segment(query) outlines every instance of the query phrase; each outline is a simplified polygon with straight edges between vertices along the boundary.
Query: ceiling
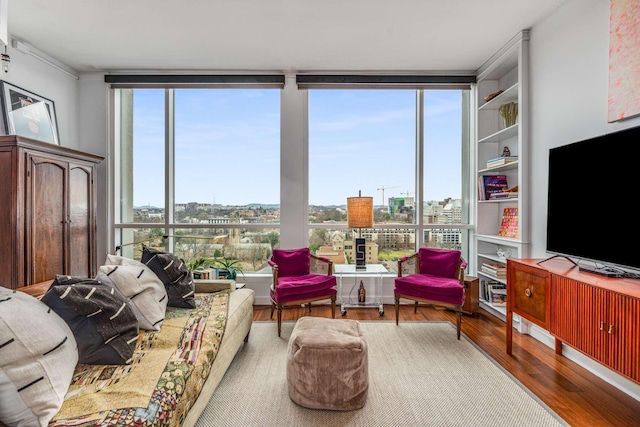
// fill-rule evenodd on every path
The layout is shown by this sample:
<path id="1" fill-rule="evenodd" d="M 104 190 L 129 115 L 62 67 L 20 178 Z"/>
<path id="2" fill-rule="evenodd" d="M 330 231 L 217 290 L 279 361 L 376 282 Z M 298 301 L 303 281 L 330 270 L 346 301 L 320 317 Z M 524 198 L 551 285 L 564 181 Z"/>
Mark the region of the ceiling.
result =
<path id="1" fill-rule="evenodd" d="M 407 71 L 416 72 L 475 71 L 496 51 L 522 29 L 530 28 L 553 12 L 564 0 L 184 0 L 179 2 L 174 0 L 9 0 L 8 30 L 11 37 L 27 43 L 79 72 L 108 71 L 318 71 Z"/>

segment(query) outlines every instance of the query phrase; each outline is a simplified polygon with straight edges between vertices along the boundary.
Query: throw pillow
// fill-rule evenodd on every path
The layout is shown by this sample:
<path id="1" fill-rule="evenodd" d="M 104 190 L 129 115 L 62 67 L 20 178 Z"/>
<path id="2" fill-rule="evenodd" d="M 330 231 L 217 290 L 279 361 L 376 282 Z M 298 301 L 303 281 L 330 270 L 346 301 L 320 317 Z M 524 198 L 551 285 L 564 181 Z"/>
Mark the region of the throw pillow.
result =
<path id="1" fill-rule="evenodd" d="M 151 269 L 160 279 L 164 284 L 168 297 L 168 306 L 186 308 L 194 308 L 196 305 L 194 297 L 195 289 L 191 273 L 188 268 L 176 255 L 145 247 L 143 252 L 141 261 Z"/>
<path id="2" fill-rule="evenodd" d="M 119 257 L 109 256 L 106 261 L 106 265 L 100 266 L 96 279 L 101 282 L 117 289 L 131 301 L 131 305 L 138 320 L 139 328 L 146 330 L 159 330 L 165 315 L 168 299 L 164 284 L 150 268 L 138 261 Z"/>
<path id="3" fill-rule="evenodd" d="M 65 320 L 71 329 L 78 345 L 79 363 L 88 364 L 99 364 L 118 365 L 131 363 L 139 332 L 137 319 L 132 309 L 124 296 L 116 289 L 101 283 L 97 280 L 58 275 L 41 300 Z"/>
<path id="4" fill-rule="evenodd" d="M 0 422 L 8 426 L 46 426 L 62 405 L 78 360 L 77 346 L 73 333 L 63 319 L 42 302 L 25 293 L 0 287 Z"/>
<path id="5" fill-rule="evenodd" d="M 273 249 L 271 260 L 278 265 L 278 275 L 281 277 L 307 275 L 310 271 L 310 248 L 290 249 L 277 249 Z"/>
<path id="6" fill-rule="evenodd" d="M 423 247 L 419 249 L 419 270 L 421 273 L 425 273 L 440 277 L 457 278 L 458 271 L 461 257 L 461 252 L 456 250 L 451 250 L 427 247 Z"/>

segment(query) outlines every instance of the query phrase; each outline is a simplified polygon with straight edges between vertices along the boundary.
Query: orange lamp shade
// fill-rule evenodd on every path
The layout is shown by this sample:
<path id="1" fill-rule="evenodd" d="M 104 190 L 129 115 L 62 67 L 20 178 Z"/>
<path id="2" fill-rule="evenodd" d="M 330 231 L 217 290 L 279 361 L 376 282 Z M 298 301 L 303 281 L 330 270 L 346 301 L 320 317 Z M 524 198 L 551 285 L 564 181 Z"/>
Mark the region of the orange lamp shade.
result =
<path id="1" fill-rule="evenodd" d="M 351 197 L 347 198 L 347 210 L 348 228 L 368 228 L 373 226 L 373 197 Z"/>

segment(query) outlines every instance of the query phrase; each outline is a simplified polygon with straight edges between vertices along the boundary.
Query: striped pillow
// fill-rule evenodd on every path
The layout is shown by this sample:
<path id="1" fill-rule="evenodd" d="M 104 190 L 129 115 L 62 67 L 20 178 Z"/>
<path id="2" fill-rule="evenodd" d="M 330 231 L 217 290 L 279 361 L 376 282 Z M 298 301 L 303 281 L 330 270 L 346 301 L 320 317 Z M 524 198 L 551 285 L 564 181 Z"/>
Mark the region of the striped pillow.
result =
<path id="1" fill-rule="evenodd" d="M 124 296 L 116 289 L 101 283 L 97 280 L 58 275 L 49 289 L 42 298 L 43 302 L 53 309 L 56 313 L 66 321 L 73 333 L 78 346 L 79 363 L 86 364 L 103 364 L 118 365 L 131 363 L 139 332 L 138 321 L 132 309 Z"/>
<path id="2" fill-rule="evenodd" d="M 131 306 L 138 320 L 139 329 L 147 330 L 159 330 L 165 315 L 168 300 L 166 291 L 163 284 L 153 271 L 142 263 L 131 259 L 125 262 L 108 258 L 105 266 L 100 266 L 96 279 L 101 282 L 117 289 L 131 302 Z"/>
<path id="3" fill-rule="evenodd" d="M 164 284 L 168 297 L 168 306 L 184 308 L 195 308 L 196 305 L 194 296 L 195 288 L 191 272 L 188 268 L 176 255 L 145 247 L 143 251 L 141 262 L 148 266 L 160 279 Z"/>
<path id="4" fill-rule="evenodd" d="M 66 393 L 69 387 L 78 358 L 77 347 L 73 333 L 63 319 L 42 302 L 25 293 L 0 287 L 0 423 L 9 426 L 21 425 L 32 426 L 46 426 L 62 405 Z"/>

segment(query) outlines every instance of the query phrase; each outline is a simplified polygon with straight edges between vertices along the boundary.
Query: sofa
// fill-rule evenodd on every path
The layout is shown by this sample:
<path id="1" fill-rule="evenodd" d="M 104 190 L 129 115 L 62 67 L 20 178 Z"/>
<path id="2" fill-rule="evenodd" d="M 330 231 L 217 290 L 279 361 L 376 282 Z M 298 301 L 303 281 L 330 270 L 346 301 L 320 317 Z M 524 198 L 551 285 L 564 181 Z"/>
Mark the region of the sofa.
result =
<path id="1" fill-rule="evenodd" d="M 77 363 L 78 357 L 74 352 L 87 344 L 85 339 L 77 339 L 77 348 L 64 349 L 65 345 L 56 345 L 54 353 L 61 353 L 55 363 L 37 361 L 16 374 L 7 363 L 24 351 L 29 352 L 31 342 L 55 335 L 72 324 L 62 315 L 50 319 L 45 317 L 53 311 L 42 301 L 50 292 L 57 281 L 49 281 L 14 290 L 0 287 L 0 341 L 21 343 L 20 352 L 5 352 L 12 357 L 4 357 L 0 348 L 0 396 L 3 403 L 0 412 L 0 425 L 21 425 L 15 421 L 16 412 L 22 411 L 32 418 L 22 425 L 58 426 L 81 425 L 86 426 L 112 423 L 151 426 L 194 426 L 242 344 L 248 340 L 253 318 L 254 291 L 250 289 L 235 289 L 235 281 L 218 282 L 194 283 L 194 308 L 168 307 L 164 318 L 157 330 L 139 330 L 134 339 L 135 352 L 124 364 L 106 365 Z M 46 383 L 44 389 L 30 396 L 19 393 L 18 403 L 10 402 L 2 388 L 15 387 L 7 379 L 24 378 L 23 372 L 33 372 L 40 381 L 33 381 L 38 386 Z M 150 386 L 151 398 L 142 394 L 143 384 L 138 379 L 143 377 Z M 9 406 L 13 407 L 12 422 L 7 422 L 5 411 Z M 111 408 L 112 402 L 126 402 L 125 406 L 114 404 Z M 41 324 L 32 323 L 41 316 Z M 3 336 L 12 332 L 17 334 L 13 337 Z M 47 371 L 40 376 L 40 369 Z"/>

